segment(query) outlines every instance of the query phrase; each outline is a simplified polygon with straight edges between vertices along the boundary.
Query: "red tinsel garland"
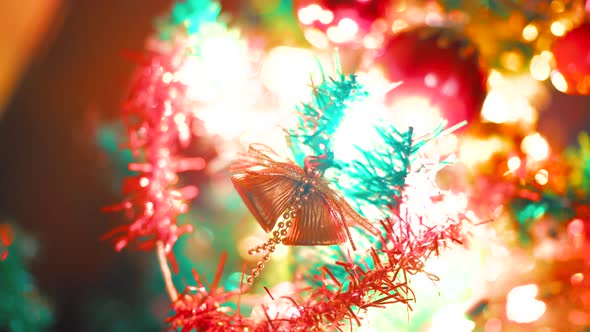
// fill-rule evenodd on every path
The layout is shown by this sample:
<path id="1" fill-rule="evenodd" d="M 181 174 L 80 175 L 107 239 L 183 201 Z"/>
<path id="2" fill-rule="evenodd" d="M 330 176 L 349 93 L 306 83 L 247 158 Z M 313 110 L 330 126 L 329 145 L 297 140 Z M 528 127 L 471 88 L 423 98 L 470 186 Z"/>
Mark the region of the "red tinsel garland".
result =
<path id="1" fill-rule="evenodd" d="M 185 158 L 178 156 L 178 150 L 188 145 L 191 139 L 190 126 L 193 119 L 189 105 L 184 97 L 187 86 L 175 80 L 174 75 L 181 64 L 184 54 L 180 51 L 169 55 L 152 54 L 140 70 L 132 86 L 131 92 L 124 105 L 123 115 L 127 125 L 129 147 L 136 157 L 144 162 L 129 164 L 129 169 L 139 174 L 126 178 L 123 191 L 127 198 L 119 204 L 106 208 L 111 211 L 124 210 L 132 223 L 118 227 L 104 237 L 114 237 L 116 250 L 120 250 L 134 242 L 141 250 L 153 250 L 160 241 L 166 254 L 170 254 L 174 244 L 181 235 L 192 231 L 192 225 L 177 226 L 177 217 L 188 210 L 187 202 L 197 196 L 198 190 L 197 186 L 174 187 L 178 180 L 178 173 L 193 170 L 200 170 L 206 166 L 203 158 Z"/>
<path id="2" fill-rule="evenodd" d="M 366 251 L 375 267 L 356 265 L 350 257 L 335 264 L 345 269 L 345 278 L 339 281 L 331 269 L 324 266 L 320 274 L 312 277 L 322 285 L 298 290 L 293 297 L 281 297 L 292 304 L 293 314 L 286 316 L 283 312 L 274 317 L 270 316 L 268 308 L 264 308 L 265 319 L 261 320 L 242 316 L 239 309 L 235 311 L 225 304 L 240 295 L 239 291 L 227 292 L 215 286 L 219 283 L 220 273 L 217 274 L 212 286 L 207 289 L 195 271 L 195 277 L 200 287 L 188 287 L 176 302 L 172 303 L 173 315 L 167 319 L 171 330 L 189 331 L 195 330 L 218 331 L 298 331 L 336 329 L 341 330 L 346 321 L 362 325 L 358 313 L 371 308 L 383 308 L 386 304 L 399 303 L 409 304 L 414 298 L 413 292 L 408 283 L 408 276 L 420 273 L 428 273 L 423 270 L 425 261 L 432 255 L 438 255 L 440 249 L 452 242 L 462 243 L 457 236 L 460 231 L 461 222 L 452 222 L 445 226 L 427 227 L 421 232 L 417 232 L 407 219 L 397 214 L 395 218 L 387 219 L 381 222 L 384 232 L 375 246 Z M 431 279 L 436 280 L 436 276 L 428 274 Z M 307 294 L 306 300 L 300 294 Z M 222 271 L 222 261 L 218 271 Z"/>

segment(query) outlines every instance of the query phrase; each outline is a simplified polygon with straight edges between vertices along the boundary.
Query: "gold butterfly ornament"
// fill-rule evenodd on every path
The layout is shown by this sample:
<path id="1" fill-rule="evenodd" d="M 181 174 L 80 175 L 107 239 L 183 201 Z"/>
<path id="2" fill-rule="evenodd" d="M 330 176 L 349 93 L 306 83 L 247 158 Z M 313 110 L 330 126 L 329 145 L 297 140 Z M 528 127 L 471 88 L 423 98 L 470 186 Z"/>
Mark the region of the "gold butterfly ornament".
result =
<path id="1" fill-rule="evenodd" d="M 356 248 L 350 234 L 348 227 L 358 225 L 375 235 L 379 232 L 369 221 L 357 213 L 338 192 L 329 187 L 329 182 L 323 175 L 325 156 L 306 156 L 303 169 L 292 161 L 282 159 L 270 148 L 261 144 L 251 144 L 247 153 L 242 153 L 239 158 L 229 169 L 233 172 L 232 181 L 234 186 L 247 207 L 264 230 L 272 234 L 266 242 L 249 250 L 250 254 L 264 252 L 263 258 L 252 271 L 251 275 L 246 278 L 250 284 L 258 274 L 278 244 L 297 246 L 331 245 L 343 243 L 349 240 L 354 251 Z"/>

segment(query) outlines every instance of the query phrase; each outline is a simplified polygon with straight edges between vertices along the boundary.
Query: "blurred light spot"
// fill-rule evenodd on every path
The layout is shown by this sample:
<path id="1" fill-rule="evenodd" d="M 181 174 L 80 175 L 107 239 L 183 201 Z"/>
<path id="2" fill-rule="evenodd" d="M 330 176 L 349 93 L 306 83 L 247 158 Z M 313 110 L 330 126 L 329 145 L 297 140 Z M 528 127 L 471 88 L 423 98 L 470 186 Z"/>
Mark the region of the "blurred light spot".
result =
<path id="1" fill-rule="evenodd" d="M 382 46 L 384 41 L 384 39 L 382 35 L 374 34 L 367 34 L 363 39 L 363 44 L 365 48 L 370 49 L 376 49 Z"/>
<path id="2" fill-rule="evenodd" d="M 531 124 L 535 122 L 537 118 L 537 114 L 536 110 L 525 97 L 515 93 L 507 91 L 506 89 L 492 89 L 488 94 L 483 105 L 481 115 L 484 120 L 495 123 L 510 123 L 521 122 L 524 124 Z"/>
<path id="3" fill-rule="evenodd" d="M 405 29 L 409 26 L 407 22 L 401 19 L 397 19 L 393 21 L 391 28 L 392 32 L 395 33 L 399 32 Z"/>
<path id="4" fill-rule="evenodd" d="M 289 252 L 289 247 L 284 245 L 279 245 L 281 246 L 277 246 L 275 251 L 272 253 L 272 257 L 273 257 L 276 259 L 282 259 L 288 256 Z"/>
<path id="5" fill-rule="evenodd" d="M 454 304 L 456 305 L 448 305 L 439 310 L 432 318 L 431 328 L 427 331 L 432 332 L 444 332 L 448 331 L 463 332 L 471 332 L 475 327 L 475 323 L 465 317 L 464 308 L 460 305 Z"/>
<path id="6" fill-rule="evenodd" d="M 535 133 L 525 137 L 521 143 L 521 150 L 531 158 L 535 161 L 541 161 L 547 159 L 549 155 L 549 145 L 546 139 L 542 137 L 539 133 Z"/>
<path id="7" fill-rule="evenodd" d="M 329 10 L 323 10 L 320 14 L 318 19 L 321 23 L 326 25 L 331 23 L 332 22 L 334 18 L 334 14 Z"/>
<path id="8" fill-rule="evenodd" d="M 547 170 L 543 169 L 540 169 L 535 175 L 535 180 L 538 184 L 543 185 L 547 184 L 549 179 L 549 174 Z"/>
<path id="9" fill-rule="evenodd" d="M 304 35 L 307 41 L 308 41 L 315 47 L 319 49 L 324 49 L 328 47 L 329 45 L 329 41 L 327 36 L 321 31 L 317 29 L 313 28 L 306 28 L 308 29 L 304 29 Z"/>
<path id="10" fill-rule="evenodd" d="M 5 247 L 11 246 L 14 240 L 14 233 L 11 225 L 6 223 L 2 223 L 1 225 L 0 223 L 0 241 Z"/>
<path id="11" fill-rule="evenodd" d="M 540 81 L 543 81 L 550 77 L 551 69 L 550 60 L 545 57 L 541 55 L 535 55 L 532 59 L 530 65 L 530 70 L 532 77 Z"/>
<path id="12" fill-rule="evenodd" d="M 144 177 L 142 177 L 139 182 L 141 188 L 142 187 L 146 187 L 149 183 L 150 182 L 148 178 Z"/>
<path id="13" fill-rule="evenodd" d="M 500 57 L 500 61 L 503 67 L 509 70 L 513 71 L 517 71 L 521 68 L 522 68 L 524 60 L 523 57 L 522 53 L 519 51 L 514 50 L 512 51 L 508 51 L 503 53 Z"/>
<path id="14" fill-rule="evenodd" d="M 577 285 L 583 282 L 584 278 L 584 276 L 582 273 L 578 272 L 578 273 L 573 274 L 570 279 L 571 284 L 573 285 Z"/>
<path id="15" fill-rule="evenodd" d="M 398 97 L 390 106 L 391 111 L 394 116 L 392 120 L 397 129 L 405 130 L 410 126 L 414 128 L 414 131 L 416 138 L 429 133 L 433 130 L 444 121 L 445 121 L 443 117 L 440 109 L 431 103 L 430 99 L 420 96 Z"/>
<path id="16" fill-rule="evenodd" d="M 186 115 L 183 113 L 178 113 L 174 115 L 174 121 L 177 125 L 184 124 L 186 121 Z"/>
<path id="17" fill-rule="evenodd" d="M 249 68 L 247 48 L 245 42 L 241 41 L 238 34 L 225 31 L 217 31 L 212 26 L 202 32 L 206 32 L 211 35 L 200 42 L 199 55 L 186 57 L 181 67 L 175 74 L 174 80 L 186 84 L 188 97 L 197 101 L 209 102 L 226 101 L 230 95 L 237 100 L 237 94 L 243 90 L 243 83 Z"/>
<path id="18" fill-rule="evenodd" d="M 444 18 L 440 15 L 442 14 L 433 11 L 429 11 L 426 15 L 425 17 L 425 21 L 426 25 L 433 26 L 439 26 L 444 22 Z"/>
<path id="19" fill-rule="evenodd" d="M 539 32 L 537 27 L 533 24 L 532 23 L 525 26 L 525 27 L 522 32 L 523 39 L 527 41 L 531 41 L 535 40 L 538 36 Z"/>
<path id="20" fill-rule="evenodd" d="M 327 33 L 328 38 L 333 42 L 338 44 L 339 43 L 344 43 L 352 40 L 355 36 L 359 28 L 357 23 L 351 19 L 347 18 L 343 18 L 338 22 L 337 26 L 333 26 L 328 28 Z"/>
<path id="21" fill-rule="evenodd" d="M 551 81 L 554 86 L 558 91 L 565 92 L 568 90 L 568 85 L 563 75 L 558 71 L 553 71 L 551 75 Z"/>
<path id="22" fill-rule="evenodd" d="M 508 159 L 507 164 L 509 171 L 514 173 L 515 172 L 521 167 L 521 159 L 517 156 L 513 156 Z"/>
<path id="23" fill-rule="evenodd" d="M 552 52 L 548 50 L 545 50 L 541 52 L 540 55 L 545 58 L 550 62 L 554 61 L 554 56 Z"/>
<path id="24" fill-rule="evenodd" d="M 505 142 L 496 136 L 484 139 L 468 137 L 463 137 L 459 143 L 460 145 L 458 154 L 461 161 L 468 166 L 472 167 L 478 164 L 487 162 L 493 154 L 506 149 L 506 145 Z"/>
<path id="25" fill-rule="evenodd" d="M 338 22 L 338 27 L 344 34 L 349 36 L 351 37 L 355 35 L 358 31 L 359 28 L 357 23 L 351 19 L 347 18 L 344 18 Z"/>
<path id="26" fill-rule="evenodd" d="M 298 16 L 299 20 L 302 24 L 307 25 L 312 24 L 316 19 L 322 15 L 323 11 L 323 10 L 319 5 L 315 4 L 311 4 L 311 5 L 301 8 L 298 12 Z"/>
<path id="27" fill-rule="evenodd" d="M 566 31 L 566 25 L 562 22 L 564 21 L 555 21 L 551 24 L 550 29 L 552 34 L 556 36 L 561 36 L 565 35 Z"/>
<path id="28" fill-rule="evenodd" d="M 162 79 L 163 83 L 168 84 L 173 81 L 174 75 L 172 73 L 168 72 L 167 72 L 162 75 Z"/>
<path id="29" fill-rule="evenodd" d="M 238 242 L 238 251 L 240 256 L 244 259 L 248 261 L 254 261 L 258 260 L 258 257 L 248 254 L 248 250 L 261 244 L 266 240 L 262 237 L 251 235 L 243 238 Z"/>
<path id="30" fill-rule="evenodd" d="M 581 235 L 584 231 L 584 224 L 583 220 L 579 219 L 574 219 L 569 223 L 568 228 L 568 233 L 572 236 L 576 236 Z"/>
<path id="31" fill-rule="evenodd" d="M 429 73 L 425 76 L 424 81 L 427 87 L 434 87 L 437 85 L 438 81 L 436 74 L 432 73 Z"/>
<path id="32" fill-rule="evenodd" d="M 536 299 L 539 289 L 537 285 L 533 284 L 528 284 L 530 285 L 519 286 L 512 289 L 507 295 L 506 308 L 506 315 L 509 320 L 519 323 L 530 323 L 536 321 L 545 313 L 546 307 L 545 303 Z"/>
<path id="33" fill-rule="evenodd" d="M 493 68 L 490 72 L 488 79 L 488 85 L 492 87 L 496 87 L 500 85 L 504 80 L 503 75 L 498 71 L 494 69 Z"/>
<path id="34" fill-rule="evenodd" d="M 318 71 L 318 65 L 313 53 L 309 50 L 284 46 L 280 46 L 272 49 L 263 60 L 260 76 L 265 87 L 276 95 L 280 101 L 289 104 L 294 104 L 299 101 L 304 99 L 309 92 L 309 84 L 311 75 Z"/>
<path id="35" fill-rule="evenodd" d="M 452 97 L 456 95 L 459 89 L 459 87 L 457 81 L 454 77 L 451 77 L 444 83 L 441 90 L 442 94 L 447 96 Z"/>
<path id="36" fill-rule="evenodd" d="M 558 0 L 554 0 L 553 2 L 552 0 L 550 6 L 553 11 L 557 13 L 561 13 L 565 10 L 565 6 L 563 2 Z"/>
<path id="37" fill-rule="evenodd" d="M 333 150 L 337 159 L 345 161 L 351 161 L 363 157 L 356 147 L 358 147 L 364 150 L 370 150 L 376 148 L 375 143 L 380 141 L 380 137 L 374 126 L 381 123 L 386 114 L 386 110 L 383 106 L 379 107 L 379 103 L 372 104 L 370 100 L 366 100 L 351 104 L 346 111 L 347 115 L 343 120 L 335 133 L 333 137 Z M 404 128 L 399 129 L 404 131 Z"/>
<path id="38" fill-rule="evenodd" d="M 569 235 L 571 245 L 575 248 L 582 248 L 586 240 L 586 237 L 584 233 L 584 221 L 581 219 L 573 219 L 567 226 L 567 231 Z"/>

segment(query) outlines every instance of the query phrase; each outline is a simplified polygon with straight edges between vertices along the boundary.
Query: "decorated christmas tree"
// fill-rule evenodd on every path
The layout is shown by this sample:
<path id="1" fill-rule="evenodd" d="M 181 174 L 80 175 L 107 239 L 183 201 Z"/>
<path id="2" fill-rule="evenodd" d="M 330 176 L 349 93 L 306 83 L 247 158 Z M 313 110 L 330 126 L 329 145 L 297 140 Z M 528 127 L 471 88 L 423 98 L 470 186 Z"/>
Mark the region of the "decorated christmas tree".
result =
<path id="1" fill-rule="evenodd" d="M 251 331 L 584 331 L 590 330 L 590 138 L 586 132 L 590 119 L 576 127 L 560 119 L 558 102 L 572 97 L 590 109 L 590 4 L 579 0 L 527 1 L 480 1 L 314 0 L 238 1 L 178 0 L 153 20 L 153 32 L 147 36 L 143 50 L 130 56 L 136 67 L 121 107 L 111 121 L 102 121 L 91 135 L 108 157 L 111 188 L 120 202 L 102 202 L 104 217 L 116 221 L 101 239 L 118 253 L 142 262 L 142 291 L 134 299 L 142 304 L 116 323 L 124 302 L 94 299 L 88 307 L 92 330 Z M 17 307 L 34 306 L 38 320 L 19 319 L 18 312 L 0 311 L 0 317 L 14 317 L 10 331 L 37 330 L 50 325 L 49 310 L 38 297 Z M 5 247 L 12 241 L 2 227 L 0 237 Z M 17 271 L 0 260 L 0 270 Z M 567 136 L 576 137 L 576 143 L 564 143 Z"/>

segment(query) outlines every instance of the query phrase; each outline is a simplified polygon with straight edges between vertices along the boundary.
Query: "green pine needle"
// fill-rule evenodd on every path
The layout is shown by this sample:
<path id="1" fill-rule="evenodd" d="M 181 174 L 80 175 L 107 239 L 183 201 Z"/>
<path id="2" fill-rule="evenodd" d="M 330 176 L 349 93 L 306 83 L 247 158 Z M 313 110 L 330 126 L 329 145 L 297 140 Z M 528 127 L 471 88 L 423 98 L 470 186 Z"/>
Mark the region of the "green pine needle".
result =
<path id="1" fill-rule="evenodd" d="M 346 75 L 339 73 L 336 78 L 323 78 L 319 85 L 312 84 L 312 98 L 310 102 L 304 103 L 297 109 L 299 119 L 295 129 L 286 130 L 288 142 L 297 162 L 302 166 L 305 156 L 319 156 L 332 151 L 332 137 L 338 128 L 347 111 L 348 105 L 367 96 L 366 92 L 357 80 L 355 75 Z"/>

